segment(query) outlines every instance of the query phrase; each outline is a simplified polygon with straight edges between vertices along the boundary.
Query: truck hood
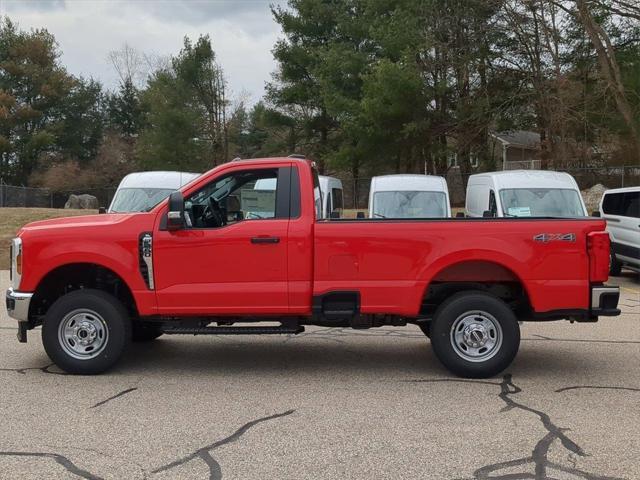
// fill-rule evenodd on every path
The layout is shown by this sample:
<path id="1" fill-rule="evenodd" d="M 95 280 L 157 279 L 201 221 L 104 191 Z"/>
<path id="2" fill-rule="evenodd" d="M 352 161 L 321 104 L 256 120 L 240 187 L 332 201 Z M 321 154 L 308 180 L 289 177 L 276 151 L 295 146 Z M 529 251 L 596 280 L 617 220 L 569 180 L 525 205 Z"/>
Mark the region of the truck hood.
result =
<path id="1" fill-rule="evenodd" d="M 27 224 L 20 229 L 20 234 L 24 233 L 35 232 L 42 230 L 47 230 L 47 231 L 70 228 L 84 228 L 107 227 L 118 225 L 123 223 L 127 223 L 135 218 L 140 220 L 144 224 L 148 224 L 148 219 L 143 217 L 151 219 L 154 215 L 147 213 L 128 213 L 124 214 L 98 214 L 82 216 L 56 218 L 32 222 Z"/>

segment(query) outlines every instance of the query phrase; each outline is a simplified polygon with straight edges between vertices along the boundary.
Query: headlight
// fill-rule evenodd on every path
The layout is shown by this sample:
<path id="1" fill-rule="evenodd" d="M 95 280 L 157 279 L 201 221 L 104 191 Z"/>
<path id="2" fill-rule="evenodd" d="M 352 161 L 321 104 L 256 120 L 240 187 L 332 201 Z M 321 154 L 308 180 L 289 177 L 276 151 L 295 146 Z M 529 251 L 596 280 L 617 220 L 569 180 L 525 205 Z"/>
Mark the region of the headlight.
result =
<path id="1" fill-rule="evenodd" d="M 19 238 L 13 238 L 11 246 L 11 267 L 10 276 L 12 281 L 12 285 L 14 290 L 18 290 L 20 285 L 22 270 L 23 253 L 22 248 L 22 240 Z"/>

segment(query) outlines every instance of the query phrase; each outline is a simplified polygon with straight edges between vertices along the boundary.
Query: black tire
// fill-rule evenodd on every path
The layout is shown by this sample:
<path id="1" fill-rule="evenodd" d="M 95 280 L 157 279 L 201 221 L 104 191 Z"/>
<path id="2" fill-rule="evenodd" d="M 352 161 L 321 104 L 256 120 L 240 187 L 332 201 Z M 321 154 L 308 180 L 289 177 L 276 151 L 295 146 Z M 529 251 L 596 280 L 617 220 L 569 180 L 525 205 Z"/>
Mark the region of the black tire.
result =
<path id="1" fill-rule="evenodd" d="M 617 259 L 615 253 L 614 254 L 613 251 L 610 254 L 610 265 L 609 274 L 612 276 L 619 276 L 621 275 L 622 265 Z"/>
<path id="2" fill-rule="evenodd" d="M 113 296 L 103 291 L 90 289 L 83 289 L 71 292 L 58 299 L 49 309 L 45 317 L 42 329 L 42 341 L 46 352 L 53 362 L 64 371 L 73 374 L 98 374 L 107 370 L 115 364 L 123 354 L 131 341 L 131 324 L 128 313 L 120 301 Z M 73 351 L 76 346 L 74 340 L 68 340 L 62 332 L 66 331 L 64 325 L 69 325 L 69 331 L 79 327 L 83 315 L 95 319 L 102 336 L 98 335 L 101 340 L 99 351 L 90 352 L 91 346 L 85 348 L 88 356 L 84 358 L 77 358 L 72 355 L 83 355 Z M 78 332 L 75 338 L 80 340 L 82 332 Z"/>
<path id="3" fill-rule="evenodd" d="M 161 336 L 163 333 L 159 326 L 134 319 L 132 329 L 132 342 L 149 342 L 154 340 Z"/>
<path id="4" fill-rule="evenodd" d="M 467 378 L 487 378 L 498 374 L 509 366 L 518 352 L 520 341 L 520 331 L 517 319 L 512 311 L 502 300 L 480 291 L 457 292 L 438 307 L 431 325 L 431 342 L 435 355 L 446 368 L 456 375 Z M 470 342 L 484 338 L 487 344 L 478 343 L 479 347 L 457 340 L 468 332 Z"/>

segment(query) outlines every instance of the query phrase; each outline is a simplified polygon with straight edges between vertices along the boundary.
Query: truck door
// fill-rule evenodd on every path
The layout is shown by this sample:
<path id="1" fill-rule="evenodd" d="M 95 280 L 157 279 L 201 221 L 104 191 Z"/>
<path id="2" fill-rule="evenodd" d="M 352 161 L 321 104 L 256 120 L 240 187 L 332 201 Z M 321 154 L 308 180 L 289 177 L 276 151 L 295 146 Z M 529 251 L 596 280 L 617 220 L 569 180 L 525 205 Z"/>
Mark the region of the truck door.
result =
<path id="1" fill-rule="evenodd" d="M 174 232 L 162 230 L 162 220 L 153 238 L 153 258 L 155 285 L 159 312 L 175 314 L 271 314 L 288 313 L 287 237 L 289 214 L 291 167 L 259 168 L 254 167 L 234 168 L 229 174 L 224 172 L 196 191 L 185 196 L 185 228 Z"/>

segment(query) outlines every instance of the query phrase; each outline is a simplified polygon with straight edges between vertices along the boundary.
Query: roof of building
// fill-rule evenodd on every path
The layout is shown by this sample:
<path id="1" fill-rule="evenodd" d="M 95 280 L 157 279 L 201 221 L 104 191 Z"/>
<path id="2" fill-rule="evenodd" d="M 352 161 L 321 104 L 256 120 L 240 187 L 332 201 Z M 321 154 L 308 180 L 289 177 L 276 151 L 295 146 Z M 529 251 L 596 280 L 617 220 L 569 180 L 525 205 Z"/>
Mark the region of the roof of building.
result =
<path id="1" fill-rule="evenodd" d="M 540 134 L 537 132 L 522 130 L 507 130 L 509 131 L 497 132 L 492 133 L 493 136 L 506 145 L 515 145 L 536 149 L 540 147 Z"/>

